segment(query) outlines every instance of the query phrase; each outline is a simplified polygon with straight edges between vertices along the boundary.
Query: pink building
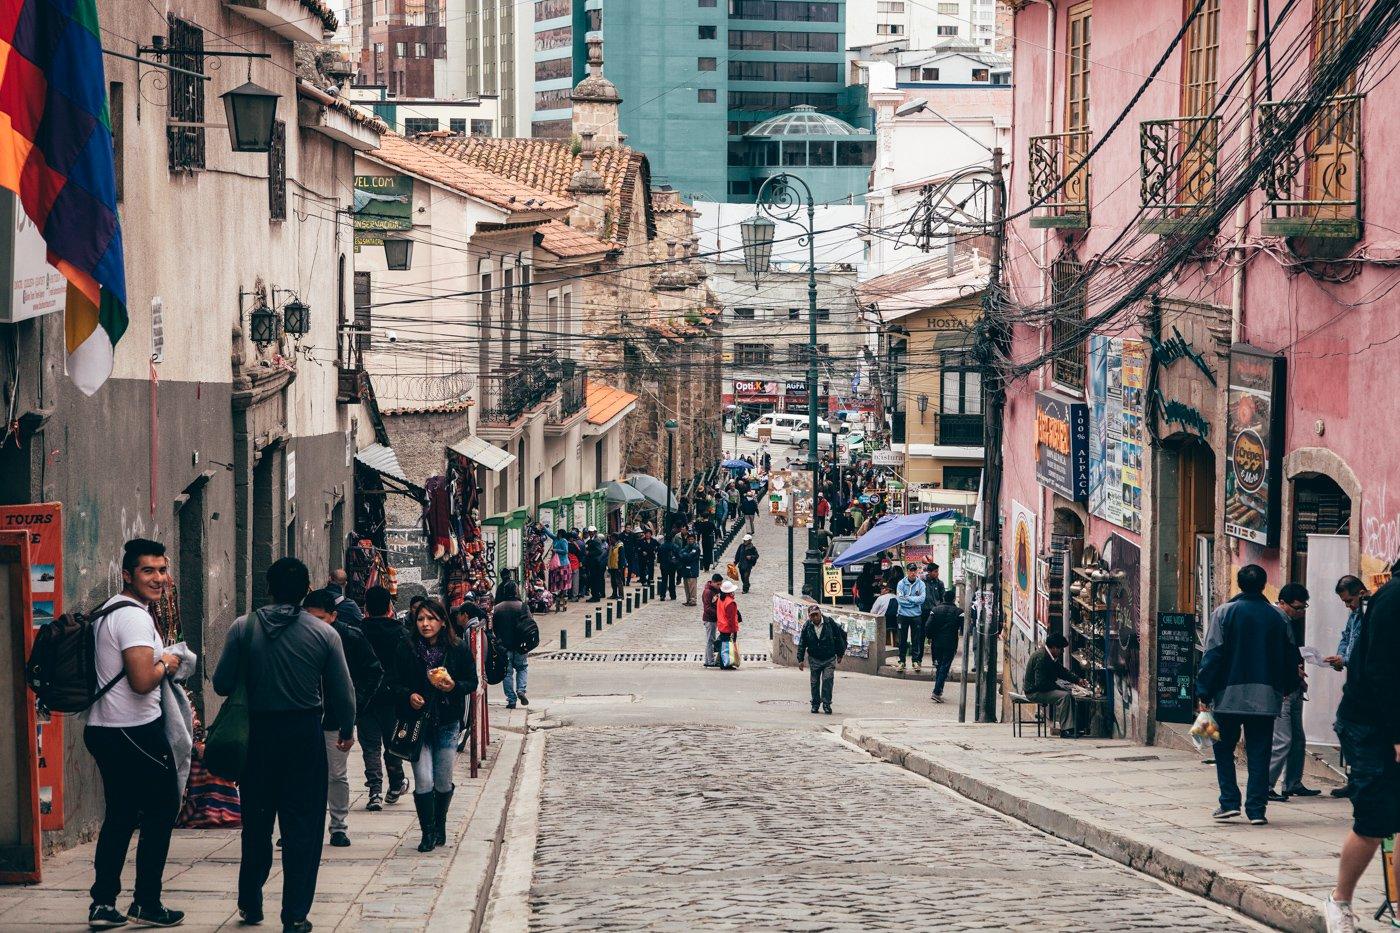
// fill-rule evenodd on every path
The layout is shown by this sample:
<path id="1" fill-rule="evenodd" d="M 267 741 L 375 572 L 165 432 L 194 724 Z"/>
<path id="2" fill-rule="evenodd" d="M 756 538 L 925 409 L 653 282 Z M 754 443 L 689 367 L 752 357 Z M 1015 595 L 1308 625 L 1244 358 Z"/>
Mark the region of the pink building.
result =
<path id="1" fill-rule="evenodd" d="M 1189 720 L 1193 665 L 1190 634 L 1232 590 L 1235 569 L 1256 562 L 1269 571 L 1271 590 L 1292 579 L 1312 590 L 1307 643 L 1332 651 L 1344 612 L 1332 592 L 1338 575 L 1353 572 L 1370 582 L 1400 556 L 1400 313 L 1400 133 L 1400 83 L 1380 56 L 1358 68 L 1322 67 L 1364 46 L 1359 24 L 1379 0 L 1308 0 L 1270 5 L 1277 22 L 1265 22 L 1259 0 L 1097 0 L 1048 2 L 1014 3 L 1014 135 L 1006 273 L 1013 299 L 1026 313 L 1014 329 L 1012 360 L 1028 369 L 1008 390 L 1002 506 L 1008 674 L 1017 687 L 1028 649 L 1050 629 L 1066 629 L 1075 655 L 1110 695 L 1104 708 L 1116 734 L 1155 742 L 1159 723 Z M 1309 740 L 1328 742 L 1330 677 L 1313 683 Z M 1087 551 L 1117 575 L 1097 585 L 1082 571 Z M 1243 188 L 1250 160 L 1257 157 L 1268 181 Z M 1142 295 L 1106 321 L 1092 320 L 1135 292 Z M 1110 128 L 1145 82 L 1146 90 L 1114 130 Z M 1304 123 L 1308 99 L 1319 100 L 1317 114 Z"/>

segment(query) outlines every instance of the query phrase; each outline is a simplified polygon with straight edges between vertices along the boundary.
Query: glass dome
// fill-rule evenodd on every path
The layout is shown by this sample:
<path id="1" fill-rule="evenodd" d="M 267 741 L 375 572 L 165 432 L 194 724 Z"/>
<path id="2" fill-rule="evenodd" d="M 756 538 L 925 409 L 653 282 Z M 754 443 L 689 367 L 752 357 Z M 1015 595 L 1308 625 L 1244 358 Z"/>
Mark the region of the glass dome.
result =
<path id="1" fill-rule="evenodd" d="M 817 112 L 816 108 L 810 105 L 798 105 L 788 111 L 768 119 L 751 128 L 744 136 L 749 137 L 836 136 L 860 136 L 869 134 L 837 118 Z"/>

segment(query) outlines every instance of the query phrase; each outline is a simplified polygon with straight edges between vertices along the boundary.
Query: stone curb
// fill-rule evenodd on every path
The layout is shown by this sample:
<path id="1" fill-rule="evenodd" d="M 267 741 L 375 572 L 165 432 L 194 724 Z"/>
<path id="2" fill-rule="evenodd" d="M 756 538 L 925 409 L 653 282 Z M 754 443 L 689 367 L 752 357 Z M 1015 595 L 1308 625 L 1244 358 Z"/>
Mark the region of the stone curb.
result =
<path id="1" fill-rule="evenodd" d="M 1083 814 L 1067 812 L 1053 802 L 1030 793 L 1017 793 L 949 767 L 908 746 L 888 740 L 866 730 L 857 722 L 842 725 L 841 736 L 874 756 L 943 785 L 976 802 L 1188 892 L 1217 902 L 1271 927 L 1291 933 L 1326 933 L 1325 918 L 1319 902 L 1257 876 L 1175 846 L 1154 843 L 1127 830 Z"/>

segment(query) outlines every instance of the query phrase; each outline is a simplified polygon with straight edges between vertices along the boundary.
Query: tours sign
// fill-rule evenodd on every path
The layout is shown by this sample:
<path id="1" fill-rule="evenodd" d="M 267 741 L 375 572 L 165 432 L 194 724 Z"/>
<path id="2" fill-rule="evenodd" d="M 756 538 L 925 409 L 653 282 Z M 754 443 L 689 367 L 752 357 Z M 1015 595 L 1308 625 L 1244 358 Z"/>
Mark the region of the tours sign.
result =
<path id="1" fill-rule="evenodd" d="M 406 176 L 355 175 L 354 182 L 353 221 L 356 246 L 382 245 L 384 231 L 407 231 L 413 228 L 412 200 L 413 178 Z"/>
<path id="2" fill-rule="evenodd" d="M 1227 535 L 1268 547 L 1278 546 L 1280 520 L 1284 421 L 1283 400 L 1286 369 L 1286 358 L 1243 344 L 1237 344 L 1231 349 L 1227 417 L 1227 455 L 1225 485 L 1225 531 Z"/>
<path id="3" fill-rule="evenodd" d="M 1087 405 L 1050 392 L 1038 392 L 1035 397 L 1036 409 L 1036 478 L 1039 483 L 1076 502 L 1087 502 L 1089 487 L 1089 466 L 1088 445 L 1089 437 Z"/>

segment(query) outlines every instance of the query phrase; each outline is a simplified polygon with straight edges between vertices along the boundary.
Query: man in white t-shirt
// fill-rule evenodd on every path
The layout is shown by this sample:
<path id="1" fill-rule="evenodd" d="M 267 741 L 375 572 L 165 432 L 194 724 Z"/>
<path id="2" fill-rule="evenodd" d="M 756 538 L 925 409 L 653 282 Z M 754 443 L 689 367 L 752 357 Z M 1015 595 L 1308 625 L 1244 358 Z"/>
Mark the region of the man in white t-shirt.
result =
<path id="1" fill-rule="evenodd" d="M 95 624 L 96 669 L 99 688 L 116 681 L 90 708 L 84 733 L 85 745 L 96 761 L 104 789 L 105 813 L 96 848 L 89 920 L 90 929 L 108 929 L 125 925 L 129 921 L 148 926 L 166 927 L 181 924 L 184 914 L 161 904 L 162 879 L 171 834 L 179 812 L 182 791 L 162 720 L 160 686 L 165 676 L 179 668 L 179 658 L 166 652 L 149 608 L 162 598 L 171 580 L 163 543 L 137 538 L 125 544 L 122 566 L 124 589 L 105 603 Z M 125 915 L 115 907 L 132 834 L 139 827 L 133 903 Z"/>

